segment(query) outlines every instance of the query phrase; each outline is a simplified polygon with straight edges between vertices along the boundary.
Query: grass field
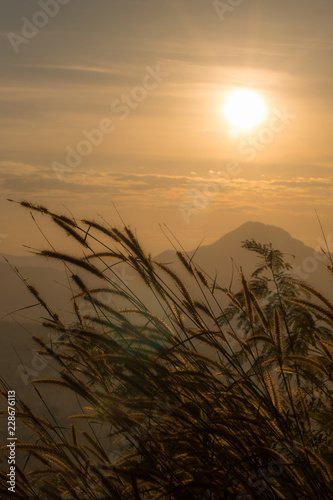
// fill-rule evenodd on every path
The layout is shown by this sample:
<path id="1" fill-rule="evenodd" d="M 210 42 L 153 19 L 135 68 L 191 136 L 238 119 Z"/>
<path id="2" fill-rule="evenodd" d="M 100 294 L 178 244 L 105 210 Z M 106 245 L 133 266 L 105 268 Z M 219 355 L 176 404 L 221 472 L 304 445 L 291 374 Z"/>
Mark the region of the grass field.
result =
<path id="1" fill-rule="evenodd" d="M 244 276 L 240 268 L 239 290 L 224 289 L 177 246 L 177 255 L 187 272 L 188 279 L 181 280 L 169 265 L 154 261 L 142 248 L 132 230 L 126 225 L 120 229 L 90 221 L 77 221 L 25 202 L 23 206 L 38 216 L 47 217 L 76 242 L 78 250 L 72 254 L 59 252 L 55 249 L 40 251 L 42 257 L 62 261 L 68 270 L 75 321 L 66 325 L 31 285 L 27 285 L 46 312 L 45 327 L 54 331 L 53 342 L 47 343 L 39 337 L 32 338 L 41 354 L 58 366 L 58 376 L 52 379 L 40 377 L 31 381 L 39 398 L 47 405 L 44 393 L 56 385 L 61 391 L 71 391 L 81 404 L 82 412 L 69 418 L 67 426 L 58 426 L 51 416 L 44 419 L 30 411 L 28 402 L 17 397 L 16 421 L 28 428 L 29 440 L 17 443 L 16 499 L 185 499 L 333 499 L 332 467 L 333 463 L 332 434 L 333 303 L 308 284 L 291 278 L 288 264 L 281 253 L 267 244 L 245 241 L 244 246 L 258 256 L 259 264 L 252 276 Z M 160 315 L 147 308 L 143 296 L 136 296 L 129 284 L 113 275 L 119 263 L 128 265 L 154 295 Z M 8 449 L 4 445 L 0 490 L 1 498 L 7 498 Z M 11 383 L 3 373 L 2 387 L 5 400 Z M 332 262 L 327 254 L 327 280 L 332 280 Z M 225 295 L 230 300 L 227 309 L 219 306 Z M 85 283 L 92 277 L 100 284 L 92 288 Z M 89 304 L 89 313 L 85 312 L 84 304 Z"/>

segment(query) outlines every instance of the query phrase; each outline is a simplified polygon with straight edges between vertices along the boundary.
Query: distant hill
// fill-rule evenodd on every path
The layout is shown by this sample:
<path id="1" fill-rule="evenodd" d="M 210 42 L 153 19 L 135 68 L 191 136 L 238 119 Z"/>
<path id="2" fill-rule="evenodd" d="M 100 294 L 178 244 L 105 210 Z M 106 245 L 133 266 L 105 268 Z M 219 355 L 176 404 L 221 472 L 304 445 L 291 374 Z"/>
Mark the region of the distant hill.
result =
<path id="1" fill-rule="evenodd" d="M 212 244 L 188 251 L 190 257 L 194 256 L 194 262 L 214 278 L 217 274 L 217 282 L 224 287 L 229 287 L 233 276 L 233 288 L 238 286 L 238 277 L 237 268 L 242 267 L 244 272 L 247 276 L 253 271 L 258 260 L 255 254 L 242 248 L 242 242 L 252 238 L 256 241 L 262 243 L 272 243 L 273 247 L 282 251 L 285 255 L 287 261 L 294 266 L 294 274 L 300 278 L 307 281 L 327 294 L 331 294 L 330 280 L 323 261 L 319 259 L 314 250 L 299 240 L 295 239 L 286 231 L 278 227 L 257 222 L 247 222 L 234 230 L 226 234 Z M 6 256 L 12 265 L 17 266 L 23 277 L 36 287 L 49 303 L 54 310 L 60 310 L 69 321 L 72 316 L 69 301 L 70 292 L 68 275 L 62 265 L 36 256 L 16 257 Z M 23 284 L 0 255 L 0 273 L 2 280 L 2 286 L 0 292 L 0 319 L 5 317 L 10 321 L 8 314 L 22 308 L 36 304 L 36 300 L 31 295 Z M 174 250 L 168 250 L 156 256 L 156 260 L 164 263 L 168 263 L 186 279 L 186 272 L 176 256 Z M 138 278 L 133 279 L 133 271 L 123 269 L 122 278 L 131 277 L 127 284 L 139 295 L 143 293 L 142 281 Z M 35 319 L 46 313 L 39 307 L 27 309 L 18 313 L 25 318 Z"/>
<path id="2" fill-rule="evenodd" d="M 257 222 L 247 222 L 236 229 L 228 233 L 212 244 L 188 251 L 190 257 L 194 256 L 194 262 L 201 267 L 214 278 L 217 274 L 217 282 L 224 287 L 228 287 L 233 276 L 233 283 L 237 288 L 237 268 L 241 267 L 247 276 L 255 269 L 258 258 L 254 253 L 242 248 L 242 241 L 254 239 L 257 243 L 272 243 L 273 248 L 279 250 L 285 254 L 285 258 L 293 267 L 293 275 L 319 288 L 327 294 L 331 294 L 330 277 L 326 268 L 327 259 L 319 259 L 313 248 L 307 246 L 301 241 L 294 238 L 286 231 L 278 227 Z M 168 250 L 158 255 L 156 259 L 164 263 L 172 263 L 175 269 L 180 271 L 184 276 L 185 272 L 174 251 Z"/>

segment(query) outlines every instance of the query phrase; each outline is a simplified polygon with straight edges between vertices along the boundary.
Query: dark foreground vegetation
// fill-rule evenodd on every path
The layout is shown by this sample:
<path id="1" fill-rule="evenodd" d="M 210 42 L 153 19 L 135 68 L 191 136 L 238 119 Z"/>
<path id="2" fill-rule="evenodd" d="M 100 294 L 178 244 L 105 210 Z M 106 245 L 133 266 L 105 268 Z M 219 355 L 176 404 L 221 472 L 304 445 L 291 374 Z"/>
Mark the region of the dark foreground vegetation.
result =
<path id="1" fill-rule="evenodd" d="M 74 256 L 50 250 L 40 252 L 45 258 L 61 260 L 69 272 L 75 321 L 65 324 L 32 286 L 26 283 L 49 317 L 43 323 L 55 333 L 51 343 L 34 336 L 34 341 L 42 355 L 58 368 L 58 376 L 52 379 L 40 377 L 31 381 L 40 400 L 56 386 L 77 396 L 82 408 L 81 414 L 71 416 L 66 427 L 32 412 L 27 401 L 22 401 L 17 393 L 17 422 L 29 430 L 27 442 L 17 441 L 16 455 L 27 458 L 16 469 L 16 499 L 172 499 L 176 500 L 269 499 L 333 499 L 332 465 L 333 393 L 333 303 L 308 284 L 293 279 L 283 255 L 269 245 L 246 240 L 245 247 L 258 255 L 258 267 L 250 278 L 239 271 L 239 292 L 223 288 L 181 250 L 176 253 L 187 274 L 181 279 L 168 264 L 157 262 L 144 252 L 132 230 L 126 224 L 121 230 L 91 221 L 77 221 L 28 203 L 22 203 L 30 212 L 49 218 L 81 247 Z M 129 283 L 115 272 L 120 263 L 135 272 L 156 304 L 156 308 L 146 307 L 144 294 L 136 295 Z M 10 498 L 7 488 L 7 449 L 3 446 L 0 498 Z M 4 400 L 11 382 L 2 380 Z M 332 267 L 328 259 L 327 279 L 332 281 Z M 3 424 L 7 416 L 7 407 L 3 413 Z M 222 307 L 227 296 L 229 306 Z"/>

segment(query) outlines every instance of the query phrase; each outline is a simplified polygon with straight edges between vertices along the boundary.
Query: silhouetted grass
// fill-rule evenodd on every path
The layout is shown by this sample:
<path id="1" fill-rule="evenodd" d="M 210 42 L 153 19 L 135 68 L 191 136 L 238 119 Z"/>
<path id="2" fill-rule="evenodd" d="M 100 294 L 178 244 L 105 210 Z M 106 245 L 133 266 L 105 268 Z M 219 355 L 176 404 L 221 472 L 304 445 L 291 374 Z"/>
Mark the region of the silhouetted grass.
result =
<path id="1" fill-rule="evenodd" d="M 74 323 L 64 324 L 33 288 L 29 288 L 51 318 L 43 324 L 55 331 L 55 340 L 49 346 L 41 338 L 33 337 L 41 353 L 58 365 L 59 377 L 53 380 L 41 377 L 32 381 L 38 395 L 47 404 L 41 391 L 55 384 L 79 397 L 84 406 L 81 414 L 72 416 L 66 428 L 58 427 L 53 420 L 34 415 L 26 404 L 18 398 L 18 418 L 31 432 L 30 442 L 17 444 L 18 453 L 37 459 L 37 466 L 18 471 L 16 498 L 65 499 L 212 499 L 258 498 L 267 499 L 329 499 L 333 497 L 332 472 L 332 388 L 333 346 L 332 338 L 333 304 L 317 290 L 292 278 L 281 253 L 270 246 L 248 241 L 243 244 L 259 255 L 262 262 L 249 280 L 240 272 L 240 292 L 223 289 L 181 251 L 177 255 L 187 274 L 187 279 L 182 279 L 166 264 L 157 262 L 143 250 L 131 229 L 126 226 L 120 229 L 85 220 L 80 222 L 49 212 L 46 208 L 23 202 L 22 206 L 47 216 L 83 248 L 74 255 L 61 253 L 54 249 L 40 252 L 41 256 L 62 261 L 72 275 Z M 115 273 L 118 263 L 125 263 L 155 298 L 156 308 L 146 307 L 144 295 L 137 296 L 130 283 L 123 280 Z M 7 498 L 6 461 L 0 484 L 2 498 Z M 91 312 L 83 315 L 82 300 L 91 305 Z M 220 305 L 226 295 L 231 303 L 225 310 Z M 92 287 L 86 284 L 91 277 L 100 283 Z M 3 380 L 4 397 L 8 387 Z"/>

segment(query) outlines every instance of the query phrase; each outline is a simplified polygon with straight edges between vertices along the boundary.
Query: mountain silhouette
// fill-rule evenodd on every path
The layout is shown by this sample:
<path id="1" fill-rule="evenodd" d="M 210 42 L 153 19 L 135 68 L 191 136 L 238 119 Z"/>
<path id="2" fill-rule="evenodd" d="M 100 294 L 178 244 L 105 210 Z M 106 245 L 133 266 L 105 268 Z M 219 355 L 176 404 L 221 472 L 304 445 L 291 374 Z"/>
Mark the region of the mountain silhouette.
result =
<path id="1" fill-rule="evenodd" d="M 188 256 L 201 268 L 214 278 L 216 277 L 219 284 L 224 287 L 228 287 L 232 280 L 237 280 L 237 270 L 242 267 L 244 274 L 248 276 L 253 272 L 259 260 L 258 256 L 242 247 L 242 242 L 253 239 L 258 243 L 267 244 L 271 243 L 273 248 L 280 251 L 284 254 L 286 262 L 291 263 L 293 276 L 317 287 L 325 293 L 330 294 L 332 290 L 328 286 L 328 272 L 324 264 L 329 264 L 327 258 L 302 242 L 294 238 L 285 230 L 275 226 L 262 223 L 249 221 L 228 233 L 213 243 L 187 252 Z M 169 263 L 183 276 L 187 274 L 173 250 L 168 250 L 158 255 L 156 259 L 164 263 Z"/>
<path id="2" fill-rule="evenodd" d="M 223 287 L 229 287 L 230 283 L 237 288 L 238 269 L 242 267 L 244 274 L 248 276 L 253 272 L 259 260 L 257 255 L 241 247 L 243 241 L 253 239 L 259 243 L 271 243 L 274 249 L 278 249 L 285 254 L 285 259 L 293 266 L 293 276 L 308 282 L 326 294 L 331 294 L 325 266 L 328 262 L 312 249 L 301 241 L 294 238 L 285 230 L 272 225 L 249 221 L 223 236 L 212 244 L 201 246 L 186 253 L 193 258 L 194 262 Z M 68 320 L 72 317 L 71 312 L 69 278 L 61 264 L 35 256 L 16 257 L 6 256 L 10 263 L 18 268 L 23 278 L 27 278 L 30 283 L 36 287 L 54 310 L 60 310 Z M 9 314 L 19 309 L 32 305 L 37 302 L 6 262 L 0 258 L 0 270 L 3 286 L 0 291 L 0 318 L 10 319 Z M 160 262 L 168 264 L 186 280 L 186 271 L 178 259 L 174 250 L 168 250 L 154 257 Z M 129 270 L 124 276 L 130 275 L 129 285 L 138 294 L 144 293 L 141 280 L 134 277 L 133 271 Z M 45 313 L 39 306 L 21 311 L 22 318 L 36 319 Z"/>

